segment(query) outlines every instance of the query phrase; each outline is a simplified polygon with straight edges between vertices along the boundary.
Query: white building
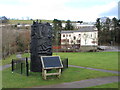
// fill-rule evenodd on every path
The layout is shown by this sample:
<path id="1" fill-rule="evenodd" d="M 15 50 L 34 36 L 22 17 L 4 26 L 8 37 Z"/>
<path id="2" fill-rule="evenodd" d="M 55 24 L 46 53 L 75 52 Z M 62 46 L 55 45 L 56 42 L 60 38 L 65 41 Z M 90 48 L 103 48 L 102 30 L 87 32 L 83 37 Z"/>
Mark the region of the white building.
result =
<path id="1" fill-rule="evenodd" d="M 91 27 L 87 28 L 82 28 L 79 30 L 73 31 L 75 30 L 69 31 L 62 31 L 61 34 L 61 48 L 64 49 L 71 49 L 76 48 L 77 49 L 84 50 L 84 48 L 89 47 L 87 48 L 88 50 L 91 49 L 93 47 L 97 47 L 98 43 L 98 31 L 94 28 Z"/>
<path id="2" fill-rule="evenodd" d="M 73 25 L 75 30 L 79 30 L 80 28 L 93 27 L 94 27 L 94 24 L 92 23 L 85 23 L 87 24 L 83 23 L 81 24 L 79 23 L 72 23 L 72 25 Z M 64 29 L 66 25 L 66 23 L 62 23 L 62 28 Z M 51 23 L 49 24 L 53 26 L 53 23 Z"/>
<path id="3" fill-rule="evenodd" d="M 94 27 L 94 24 L 84 24 L 76 23 L 72 23 L 72 24 L 76 30 L 80 30 L 78 29 L 85 28 Z"/>

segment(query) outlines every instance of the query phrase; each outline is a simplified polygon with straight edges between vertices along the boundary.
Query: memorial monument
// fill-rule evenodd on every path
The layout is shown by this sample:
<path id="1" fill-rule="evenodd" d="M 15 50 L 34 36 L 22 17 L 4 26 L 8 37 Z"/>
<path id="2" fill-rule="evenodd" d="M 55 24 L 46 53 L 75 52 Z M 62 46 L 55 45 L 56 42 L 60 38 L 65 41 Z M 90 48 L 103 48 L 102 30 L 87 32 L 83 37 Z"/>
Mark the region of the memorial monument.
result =
<path id="1" fill-rule="evenodd" d="M 30 51 L 31 55 L 30 70 L 33 72 L 42 72 L 42 69 L 41 56 L 52 56 L 52 26 L 48 23 L 44 23 L 38 22 L 38 19 L 37 21 L 33 21 L 33 25 L 31 27 L 31 36 Z"/>

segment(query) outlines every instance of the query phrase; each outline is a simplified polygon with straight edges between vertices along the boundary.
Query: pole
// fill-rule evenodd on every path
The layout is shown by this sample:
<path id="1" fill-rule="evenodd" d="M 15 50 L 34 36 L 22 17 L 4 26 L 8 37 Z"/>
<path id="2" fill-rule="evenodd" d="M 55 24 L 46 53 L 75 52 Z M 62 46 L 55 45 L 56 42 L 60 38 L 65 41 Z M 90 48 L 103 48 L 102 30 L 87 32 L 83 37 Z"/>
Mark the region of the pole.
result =
<path id="1" fill-rule="evenodd" d="M 12 62 L 12 74 L 14 70 L 14 63 L 13 58 L 11 64 Z"/>
<path id="2" fill-rule="evenodd" d="M 23 67 L 22 69 L 23 63 L 21 63 L 21 75 L 22 73 Z"/>
<path id="3" fill-rule="evenodd" d="M 28 58 L 26 56 L 26 75 L 29 76 L 29 69 Z"/>

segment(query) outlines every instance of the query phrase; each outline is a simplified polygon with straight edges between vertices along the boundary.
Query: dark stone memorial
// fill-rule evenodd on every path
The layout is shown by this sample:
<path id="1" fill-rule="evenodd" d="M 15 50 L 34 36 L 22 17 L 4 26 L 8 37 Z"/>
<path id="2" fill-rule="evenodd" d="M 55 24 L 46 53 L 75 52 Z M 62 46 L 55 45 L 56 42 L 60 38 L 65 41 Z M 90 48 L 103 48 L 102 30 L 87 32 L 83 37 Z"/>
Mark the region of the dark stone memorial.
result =
<path id="1" fill-rule="evenodd" d="M 34 72 L 42 72 L 42 69 L 41 56 L 51 56 L 52 54 L 52 26 L 48 23 L 40 23 L 37 21 L 33 21 L 33 25 L 31 27 L 31 40 L 30 49 L 31 57 L 30 70 Z"/>

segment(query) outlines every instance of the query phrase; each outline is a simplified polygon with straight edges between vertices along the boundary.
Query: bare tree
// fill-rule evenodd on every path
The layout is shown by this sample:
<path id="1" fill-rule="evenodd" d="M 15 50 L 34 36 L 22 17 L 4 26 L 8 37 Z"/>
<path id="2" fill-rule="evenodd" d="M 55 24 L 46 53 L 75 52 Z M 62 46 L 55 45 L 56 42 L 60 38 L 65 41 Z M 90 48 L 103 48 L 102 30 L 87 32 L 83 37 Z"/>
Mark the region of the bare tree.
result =
<path id="1" fill-rule="evenodd" d="M 4 60 L 7 56 L 8 56 L 17 52 L 21 50 L 19 49 L 23 49 L 21 51 L 29 50 L 30 35 L 30 30 L 15 30 L 12 28 L 10 27 L 12 26 L 6 25 L 2 28 L 2 56 Z"/>
<path id="2" fill-rule="evenodd" d="M 8 26 L 6 26 L 2 28 L 2 48 L 3 60 L 8 54 L 8 56 L 12 54 L 13 48 L 13 43 L 15 43 L 15 31 L 10 29 L 10 27 Z"/>
<path id="3" fill-rule="evenodd" d="M 90 36 L 86 33 L 84 33 L 83 36 L 83 38 L 85 42 L 85 46 L 86 48 L 87 41 L 89 37 Z"/>

